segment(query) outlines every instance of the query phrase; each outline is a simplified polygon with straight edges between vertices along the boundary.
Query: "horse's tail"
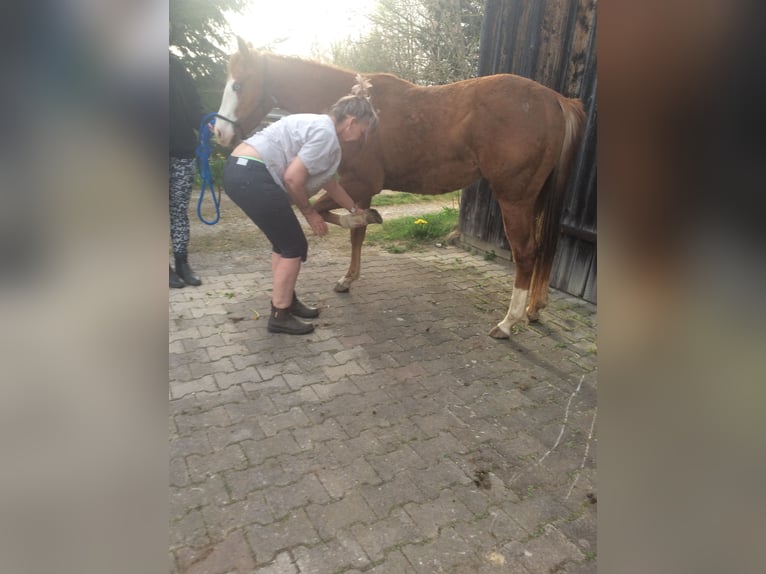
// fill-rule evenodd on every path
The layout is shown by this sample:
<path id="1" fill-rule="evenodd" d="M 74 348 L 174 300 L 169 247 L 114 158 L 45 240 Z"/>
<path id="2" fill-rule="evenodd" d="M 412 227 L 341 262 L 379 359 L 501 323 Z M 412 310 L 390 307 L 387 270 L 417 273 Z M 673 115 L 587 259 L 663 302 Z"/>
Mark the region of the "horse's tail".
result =
<path id="1" fill-rule="evenodd" d="M 535 207 L 535 236 L 537 249 L 530 288 L 530 302 L 547 302 L 547 292 L 555 254 L 560 232 L 560 222 L 566 193 L 575 158 L 582 138 L 586 115 L 581 101 L 562 97 L 559 101 L 564 117 L 565 125 L 564 137 L 558 161 L 545 183 Z M 530 308 L 533 313 L 537 310 Z"/>

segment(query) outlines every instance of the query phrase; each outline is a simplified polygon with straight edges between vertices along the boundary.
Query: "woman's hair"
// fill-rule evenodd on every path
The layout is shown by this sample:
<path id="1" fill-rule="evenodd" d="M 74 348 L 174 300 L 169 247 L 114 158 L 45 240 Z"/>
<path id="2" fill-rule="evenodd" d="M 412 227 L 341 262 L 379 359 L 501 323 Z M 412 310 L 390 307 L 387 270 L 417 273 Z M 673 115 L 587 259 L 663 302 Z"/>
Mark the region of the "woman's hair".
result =
<path id="1" fill-rule="evenodd" d="M 369 89 L 372 87 L 371 83 L 360 75 L 356 75 L 356 79 L 357 83 L 352 87 L 351 94 L 343 97 L 336 102 L 330 109 L 329 114 L 338 122 L 349 116 L 353 116 L 360 121 L 368 123 L 371 130 L 377 125 L 378 117 L 376 112 L 371 102 Z"/>

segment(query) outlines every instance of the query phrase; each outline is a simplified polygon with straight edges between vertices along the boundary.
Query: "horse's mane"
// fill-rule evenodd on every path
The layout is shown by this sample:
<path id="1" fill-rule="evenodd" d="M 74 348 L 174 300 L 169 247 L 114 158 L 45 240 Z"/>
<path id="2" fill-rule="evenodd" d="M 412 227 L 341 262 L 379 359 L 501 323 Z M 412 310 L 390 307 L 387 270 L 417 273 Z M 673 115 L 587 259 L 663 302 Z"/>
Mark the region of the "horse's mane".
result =
<path id="1" fill-rule="evenodd" d="M 361 72 L 333 64 L 320 62 L 303 58 L 303 57 L 284 55 L 266 51 L 261 51 L 260 54 L 269 58 L 282 61 L 286 63 L 294 62 L 314 69 L 320 71 L 333 71 L 354 76 L 360 74 L 365 77 L 370 78 L 374 77 L 386 82 L 398 83 L 402 83 L 413 86 L 417 85 L 393 74 L 388 72 Z"/>
<path id="2" fill-rule="evenodd" d="M 284 55 L 266 51 L 260 51 L 259 53 L 263 56 L 288 62 L 296 62 L 310 67 L 326 69 L 328 68 L 336 71 L 354 75 L 358 73 L 357 71 L 342 67 L 337 65 L 315 61 L 296 56 Z"/>

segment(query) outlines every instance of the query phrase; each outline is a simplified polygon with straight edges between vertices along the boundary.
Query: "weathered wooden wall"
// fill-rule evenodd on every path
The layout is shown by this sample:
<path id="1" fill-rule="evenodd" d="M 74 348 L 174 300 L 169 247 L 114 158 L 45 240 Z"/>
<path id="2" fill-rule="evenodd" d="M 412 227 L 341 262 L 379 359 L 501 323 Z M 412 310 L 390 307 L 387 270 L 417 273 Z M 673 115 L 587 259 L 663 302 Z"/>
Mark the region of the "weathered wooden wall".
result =
<path id="1" fill-rule="evenodd" d="M 596 34 L 596 0 L 486 0 L 478 75 L 512 73 L 530 78 L 567 96 L 580 98 L 584 102 L 588 116 L 583 142 L 576 163 L 562 220 L 562 231 L 551 279 L 552 286 L 590 301 L 596 301 Z M 503 229 L 500 210 L 486 182 L 482 180 L 463 191 L 461 202 L 460 229 L 466 242 L 482 249 L 501 253 L 509 248 Z"/>

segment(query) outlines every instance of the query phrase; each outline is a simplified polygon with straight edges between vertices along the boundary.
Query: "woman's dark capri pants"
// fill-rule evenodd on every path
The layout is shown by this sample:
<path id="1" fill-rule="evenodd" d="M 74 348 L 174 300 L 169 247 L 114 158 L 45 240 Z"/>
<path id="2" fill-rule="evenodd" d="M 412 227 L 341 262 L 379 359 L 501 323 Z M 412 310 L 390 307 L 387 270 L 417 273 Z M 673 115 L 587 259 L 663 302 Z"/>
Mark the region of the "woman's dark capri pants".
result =
<path id="1" fill-rule="evenodd" d="M 229 156 L 223 171 L 223 185 L 227 194 L 250 218 L 263 232 L 272 244 L 273 251 L 284 258 L 295 258 L 300 257 L 303 262 L 307 260 L 308 242 L 290 203 L 287 192 L 276 183 L 262 162 L 250 159 Z"/>

